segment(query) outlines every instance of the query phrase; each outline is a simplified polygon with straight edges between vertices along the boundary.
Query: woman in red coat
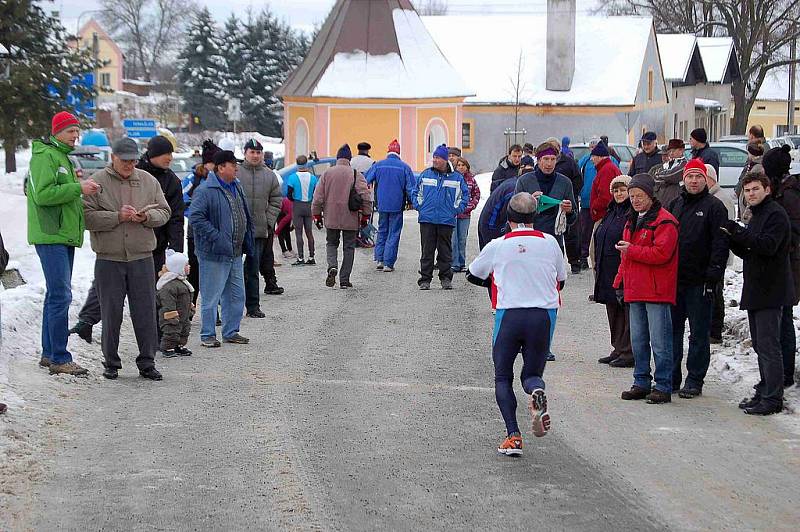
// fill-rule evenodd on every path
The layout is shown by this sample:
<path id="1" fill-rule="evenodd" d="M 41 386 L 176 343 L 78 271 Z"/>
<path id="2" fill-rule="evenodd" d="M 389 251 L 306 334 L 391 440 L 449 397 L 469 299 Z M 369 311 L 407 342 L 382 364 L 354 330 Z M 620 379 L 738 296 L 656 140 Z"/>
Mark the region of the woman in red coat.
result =
<path id="1" fill-rule="evenodd" d="M 591 159 L 596 169 L 596 175 L 592 183 L 592 187 L 590 197 L 590 211 L 593 222 L 597 222 L 603 219 L 613 198 L 610 192 L 610 186 L 613 179 L 622 173 L 615 163 L 611 160 L 607 146 L 603 142 L 599 142 L 593 149 L 591 153 Z"/>
<path id="2" fill-rule="evenodd" d="M 618 298 L 630 305 L 629 313 L 631 342 L 634 358 L 634 383 L 631 389 L 622 393 L 622 400 L 646 399 L 649 404 L 671 403 L 672 381 L 672 336 L 671 307 L 676 301 L 678 263 L 678 222 L 654 197 L 655 181 L 649 174 L 637 174 L 630 183 L 628 190 L 633 209 L 624 230 L 622 239 L 616 246 L 621 253 L 622 259 L 614 284 Z M 655 363 L 655 371 L 652 377 L 650 364 L 651 352 Z"/>

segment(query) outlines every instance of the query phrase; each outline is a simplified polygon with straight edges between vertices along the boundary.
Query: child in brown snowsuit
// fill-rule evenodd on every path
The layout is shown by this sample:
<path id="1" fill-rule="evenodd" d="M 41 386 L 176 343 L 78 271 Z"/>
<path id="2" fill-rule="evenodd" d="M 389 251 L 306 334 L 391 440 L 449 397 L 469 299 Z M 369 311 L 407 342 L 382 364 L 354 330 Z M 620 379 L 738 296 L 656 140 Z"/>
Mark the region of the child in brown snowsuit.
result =
<path id="1" fill-rule="evenodd" d="M 161 332 L 161 350 L 164 357 L 189 356 L 193 353 L 185 347 L 191 331 L 191 321 L 195 311 L 192 296 L 194 289 L 186 278 L 189 272 L 188 258 L 183 254 L 168 250 L 165 265 L 157 282 L 157 307 L 159 311 L 159 325 Z"/>

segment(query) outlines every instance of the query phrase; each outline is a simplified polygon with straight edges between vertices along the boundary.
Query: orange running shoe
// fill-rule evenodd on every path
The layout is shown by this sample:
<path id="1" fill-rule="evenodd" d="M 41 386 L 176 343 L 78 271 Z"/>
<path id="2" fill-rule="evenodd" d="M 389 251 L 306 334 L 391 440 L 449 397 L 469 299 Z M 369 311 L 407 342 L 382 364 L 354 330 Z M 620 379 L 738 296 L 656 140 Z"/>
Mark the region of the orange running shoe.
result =
<path id="1" fill-rule="evenodd" d="M 497 450 L 498 453 L 508 456 L 522 456 L 522 439 L 519 433 L 513 433 L 506 438 Z"/>
<path id="2" fill-rule="evenodd" d="M 531 394 L 529 401 L 529 410 L 531 415 L 532 425 L 532 431 L 536 437 L 541 437 L 546 435 L 550 428 L 551 423 L 551 419 L 550 415 L 547 411 L 547 399 L 544 390 L 537 388 Z"/>

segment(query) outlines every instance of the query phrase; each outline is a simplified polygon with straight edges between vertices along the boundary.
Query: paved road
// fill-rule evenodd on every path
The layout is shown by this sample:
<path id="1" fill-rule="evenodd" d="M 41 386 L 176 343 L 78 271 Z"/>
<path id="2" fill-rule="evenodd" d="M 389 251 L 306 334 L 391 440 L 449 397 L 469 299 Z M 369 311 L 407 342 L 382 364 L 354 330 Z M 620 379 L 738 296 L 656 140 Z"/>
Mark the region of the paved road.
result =
<path id="1" fill-rule="evenodd" d="M 160 361 L 165 381 L 151 384 L 136 377 L 131 357 L 119 380 L 85 387 L 63 407 L 68 420 L 63 447 L 48 461 L 49 476 L 35 488 L 34 500 L 20 526 L 43 530 L 240 530 L 245 529 L 288 530 L 482 530 L 699 530 L 792 529 L 800 515 L 797 485 L 800 472 L 800 439 L 773 420 L 744 417 L 730 401 L 727 390 L 713 381 L 702 398 L 658 407 L 620 401 L 617 394 L 630 385 L 630 371 L 599 367 L 595 361 L 608 350 L 604 310 L 585 301 L 590 281 L 586 274 L 570 278 L 553 348 L 560 356 L 546 371 L 554 422 L 551 434 L 542 439 L 526 438 L 525 457 L 511 460 L 494 453 L 504 429 L 495 405 L 489 353 L 491 318 L 484 292 L 459 279 L 453 292 L 415 290 L 419 241 L 413 217 L 408 215 L 397 273 L 375 273 L 366 251 L 359 249 L 351 291 L 323 287 L 324 266 L 278 269 L 287 295 L 262 298 L 268 320 L 244 320 L 242 333 L 252 339 L 250 346 L 203 350 L 193 338 L 194 357 Z"/>

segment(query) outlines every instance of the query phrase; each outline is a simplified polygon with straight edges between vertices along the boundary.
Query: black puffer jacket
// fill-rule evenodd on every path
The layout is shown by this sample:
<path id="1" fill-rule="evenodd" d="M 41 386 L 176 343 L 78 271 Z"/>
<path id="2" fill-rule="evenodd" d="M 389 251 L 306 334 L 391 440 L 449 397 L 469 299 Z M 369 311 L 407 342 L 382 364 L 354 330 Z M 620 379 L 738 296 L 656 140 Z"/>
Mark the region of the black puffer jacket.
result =
<path id="1" fill-rule="evenodd" d="M 791 244 L 791 225 L 785 210 L 769 194 L 760 204 L 750 207 L 753 215 L 747 228 L 736 227 L 734 222 L 726 222 L 732 233 L 729 238 L 731 251 L 743 259 L 744 277 L 740 308 L 744 310 L 772 309 L 793 305 L 796 300 L 789 255 Z"/>
<path id="2" fill-rule="evenodd" d="M 159 183 L 171 210 L 171 217 L 165 225 L 154 229 L 157 242 L 154 253 L 162 252 L 168 248 L 182 253 L 184 249 L 184 213 L 185 207 L 180 179 L 176 175 L 171 169 L 163 169 L 153 165 L 145 153 L 139 161 L 136 167 L 153 175 Z"/>
<path id="3" fill-rule="evenodd" d="M 795 290 L 796 304 L 800 301 L 800 181 L 797 176 L 784 175 L 779 184 L 772 180 L 773 184 L 771 188 L 778 192 L 773 193 L 774 198 L 784 209 L 788 215 L 791 226 L 791 236 L 790 259 L 792 270 Z"/>
<path id="4" fill-rule="evenodd" d="M 653 153 L 649 154 L 642 151 L 636 155 L 631 162 L 628 175 L 631 176 L 642 173 L 649 173 L 652 168 L 662 164 L 662 159 L 661 154 L 657 149 Z"/>
<path id="5" fill-rule="evenodd" d="M 513 177 L 518 177 L 520 166 L 511 164 L 507 156 L 500 161 L 498 166 L 493 173 L 490 188 L 490 192 L 495 190 L 502 182 Z"/>
<path id="6" fill-rule="evenodd" d="M 679 221 L 679 249 L 678 286 L 693 286 L 717 282 L 723 278 L 729 253 L 728 240 L 720 229 L 728 219 L 727 210 L 723 203 L 708 192 L 708 187 L 698 194 L 690 194 L 684 189 L 679 197 L 675 198 L 668 207 L 669 212 Z"/>

